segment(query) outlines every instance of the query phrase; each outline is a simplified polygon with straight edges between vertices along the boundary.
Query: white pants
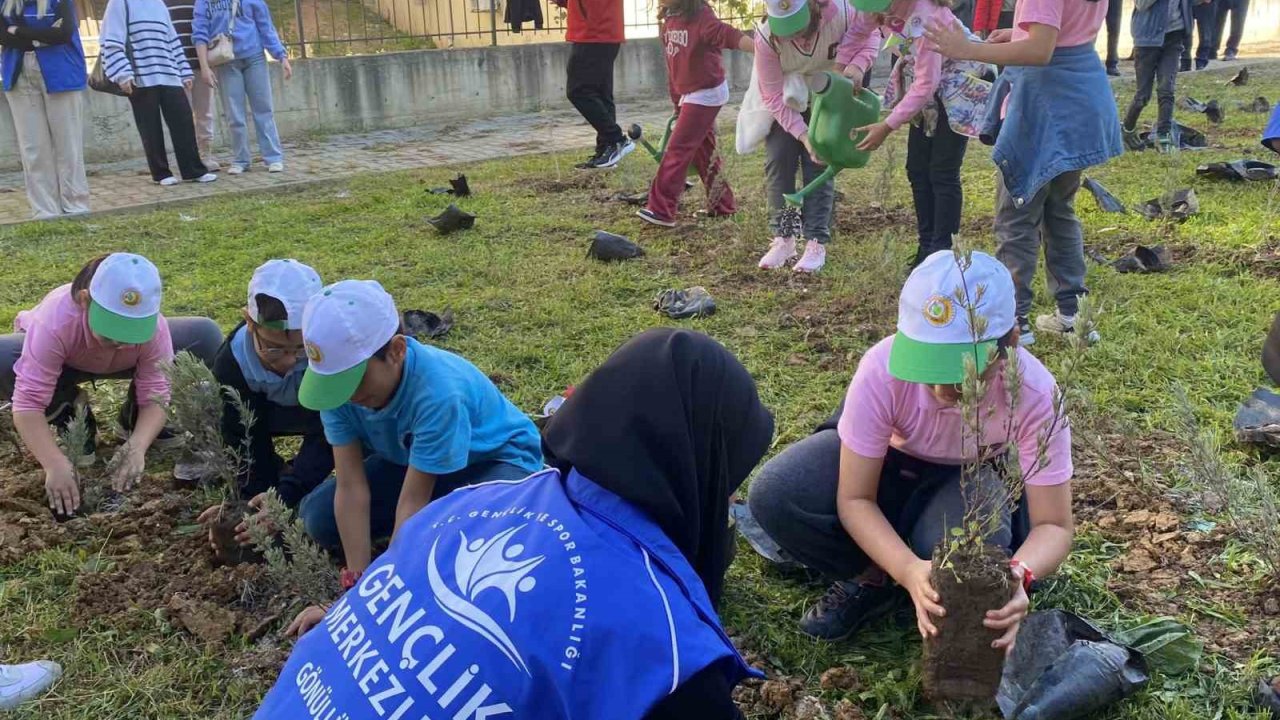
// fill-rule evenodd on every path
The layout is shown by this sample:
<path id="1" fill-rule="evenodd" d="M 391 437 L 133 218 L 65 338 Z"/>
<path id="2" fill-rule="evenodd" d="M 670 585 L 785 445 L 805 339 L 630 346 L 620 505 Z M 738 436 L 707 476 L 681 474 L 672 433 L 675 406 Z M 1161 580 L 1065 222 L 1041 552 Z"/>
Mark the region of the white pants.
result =
<path id="1" fill-rule="evenodd" d="M 20 151 L 28 200 L 36 219 L 54 218 L 67 214 L 89 212 L 89 190 L 85 172 L 82 133 L 83 91 L 48 93 L 35 53 L 26 53 L 23 57 L 21 71 L 11 91 L 5 93 L 11 111 Z"/>
<path id="2" fill-rule="evenodd" d="M 192 107 L 198 149 L 201 157 L 206 159 L 210 157 L 214 133 L 215 111 L 215 90 L 212 86 L 205 82 L 200 71 L 193 66 L 195 71 L 191 88 L 187 93 Z"/>

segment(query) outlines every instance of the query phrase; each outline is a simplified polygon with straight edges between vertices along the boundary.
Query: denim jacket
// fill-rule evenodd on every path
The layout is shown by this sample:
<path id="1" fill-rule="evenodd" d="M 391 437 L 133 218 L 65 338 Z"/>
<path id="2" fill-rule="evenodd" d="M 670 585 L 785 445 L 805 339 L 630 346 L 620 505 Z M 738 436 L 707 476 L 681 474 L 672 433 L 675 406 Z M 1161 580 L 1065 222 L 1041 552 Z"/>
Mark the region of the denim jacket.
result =
<path id="1" fill-rule="evenodd" d="M 1170 2 L 1180 2 L 1184 27 L 1189 27 L 1192 21 L 1192 9 L 1191 0 L 1155 0 L 1153 4 L 1142 10 L 1135 8 L 1131 19 L 1131 32 L 1135 47 L 1159 47 L 1163 45 L 1167 33 L 1170 17 Z"/>
<path id="2" fill-rule="evenodd" d="M 994 145 L 993 159 L 1016 206 L 1021 207 L 1052 179 L 1064 173 L 1097 165 L 1123 153 L 1117 106 L 1102 63 L 1092 44 L 1056 49 L 1048 65 L 1041 67 L 1009 67 L 1001 74 L 992 89 L 981 137 L 983 144 Z"/>

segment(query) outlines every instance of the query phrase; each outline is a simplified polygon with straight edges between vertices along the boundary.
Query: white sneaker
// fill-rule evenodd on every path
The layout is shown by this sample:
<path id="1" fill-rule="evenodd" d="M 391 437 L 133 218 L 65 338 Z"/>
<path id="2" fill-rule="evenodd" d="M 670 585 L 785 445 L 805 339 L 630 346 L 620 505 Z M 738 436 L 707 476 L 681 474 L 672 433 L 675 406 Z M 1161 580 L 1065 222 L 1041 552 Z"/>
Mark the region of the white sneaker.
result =
<path id="1" fill-rule="evenodd" d="M 805 251 L 802 257 L 794 266 L 794 271 L 804 273 L 816 273 L 824 267 L 826 259 L 826 252 L 825 245 L 819 243 L 813 240 L 809 240 L 806 245 Z"/>
<path id="2" fill-rule="evenodd" d="M 237 164 L 231 164 L 227 171 L 228 175 L 239 175 L 243 174 L 248 171 L 245 166 Z"/>
<path id="3" fill-rule="evenodd" d="M 192 182 L 204 184 L 205 183 L 210 183 L 215 181 L 219 178 L 215 173 L 209 172 L 191 181 Z"/>
<path id="4" fill-rule="evenodd" d="M 796 247 L 796 240 L 792 238 L 775 237 L 771 242 L 770 249 L 761 259 L 757 265 L 762 269 L 776 269 L 782 267 L 787 262 L 797 256 Z"/>
<path id="5" fill-rule="evenodd" d="M 283 162 L 277 162 L 268 164 L 268 173 L 279 173 L 284 172 L 285 167 Z"/>
<path id="6" fill-rule="evenodd" d="M 202 158 L 203 165 L 204 164 L 208 172 L 217 172 L 222 169 L 220 163 L 211 157 Z"/>
<path id="7" fill-rule="evenodd" d="M 174 176 L 169 176 L 158 181 L 157 184 L 161 186 L 168 187 L 178 185 L 180 181 Z"/>
<path id="8" fill-rule="evenodd" d="M 0 665 L 0 710 L 12 710 L 22 703 L 36 698 L 50 688 L 62 676 L 62 669 L 57 663 L 50 661 L 38 661 L 21 665 Z"/>
<path id="9" fill-rule="evenodd" d="M 1044 333 L 1062 336 L 1070 335 L 1075 333 L 1075 316 L 1065 316 L 1058 310 L 1052 315 L 1046 315 L 1038 316 L 1036 320 L 1036 329 Z M 1089 346 L 1100 342 L 1100 335 L 1095 328 L 1089 328 L 1086 337 Z"/>

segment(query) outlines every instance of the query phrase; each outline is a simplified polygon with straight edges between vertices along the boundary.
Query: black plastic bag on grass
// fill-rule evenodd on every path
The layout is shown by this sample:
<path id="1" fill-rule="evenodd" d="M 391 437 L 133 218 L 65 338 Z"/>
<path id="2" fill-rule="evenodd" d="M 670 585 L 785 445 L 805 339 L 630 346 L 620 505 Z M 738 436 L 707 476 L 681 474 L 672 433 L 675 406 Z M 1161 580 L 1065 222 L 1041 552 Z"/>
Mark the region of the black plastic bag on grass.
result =
<path id="1" fill-rule="evenodd" d="M 405 332 L 419 339 L 443 337 L 453 328 L 455 320 L 452 310 L 445 310 L 441 316 L 429 311 L 415 310 L 405 310 L 402 320 Z"/>
<path id="2" fill-rule="evenodd" d="M 597 229 L 587 252 L 587 256 L 604 262 L 621 261 L 645 256 L 645 250 L 625 237 Z"/>
<path id="3" fill-rule="evenodd" d="M 1050 610 L 1030 614 L 1023 622 L 1012 654 L 1007 662 L 997 697 L 997 703 L 1005 720 L 1074 720 L 1085 717 L 1132 695 L 1150 681 L 1145 659 L 1141 653 L 1111 640 L 1085 619 L 1062 610 Z"/>
<path id="4" fill-rule="evenodd" d="M 1239 408 L 1233 423 L 1233 428 L 1238 442 L 1263 444 L 1273 447 L 1280 447 L 1280 396 L 1266 389 L 1261 388 L 1256 390 Z"/>
<path id="5" fill-rule="evenodd" d="M 697 317 L 709 316 L 715 313 L 717 308 L 715 301 L 706 289 L 700 286 L 695 286 L 686 290 L 672 289 L 665 290 L 659 294 L 654 303 L 654 309 L 673 319 L 685 319 Z"/>
<path id="6" fill-rule="evenodd" d="M 459 230 L 472 229 L 476 221 L 476 216 L 460 209 L 457 205 L 451 204 L 439 215 L 427 221 L 441 234 L 449 234 Z"/>
<path id="7" fill-rule="evenodd" d="M 1099 182 L 1086 176 L 1083 180 L 1084 187 L 1091 193 L 1101 210 L 1110 213 L 1127 213 L 1127 208 L 1121 201 L 1112 194 Z"/>

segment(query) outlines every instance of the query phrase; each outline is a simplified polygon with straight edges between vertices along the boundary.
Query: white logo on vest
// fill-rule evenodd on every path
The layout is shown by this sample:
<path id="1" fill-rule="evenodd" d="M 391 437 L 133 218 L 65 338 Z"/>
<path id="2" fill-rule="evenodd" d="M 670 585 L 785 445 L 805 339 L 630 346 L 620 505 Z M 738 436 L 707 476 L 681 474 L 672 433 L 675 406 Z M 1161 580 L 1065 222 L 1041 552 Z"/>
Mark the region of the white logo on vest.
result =
<path id="1" fill-rule="evenodd" d="M 505 531 L 488 540 L 480 538 L 469 542 L 465 534 L 460 532 L 461 544 L 453 564 L 457 592 L 443 578 L 437 566 L 436 557 L 439 539 L 432 545 L 427 564 L 429 583 L 438 605 L 452 618 L 481 636 L 502 652 L 513 664 L 527 675 L 532 676 L 514 643 L 500 624 L 473 603 L 482 592 L 492 589 L 500 590 L 506 598 L 509 611 L 508 622 L 515 622 L 518 595 L 533 590 L 537 580 L 529 575 L 545 560 L 544 556 L 519 559 L 525 548 L 521 544 L 508 545 L 525 524 Z"/>

